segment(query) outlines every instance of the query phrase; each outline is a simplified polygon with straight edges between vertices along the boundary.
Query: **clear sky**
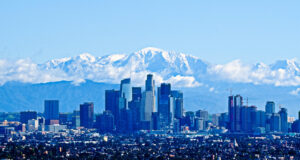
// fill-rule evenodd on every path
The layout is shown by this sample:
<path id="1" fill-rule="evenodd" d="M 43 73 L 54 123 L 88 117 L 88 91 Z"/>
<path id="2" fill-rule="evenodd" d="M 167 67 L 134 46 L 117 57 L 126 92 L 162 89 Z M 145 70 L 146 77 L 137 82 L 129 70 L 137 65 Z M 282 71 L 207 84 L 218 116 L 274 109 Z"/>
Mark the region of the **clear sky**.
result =
<path id="1" fill-rule="evenodd" d="M 126 0 L 119 1 L 113 0 L 107 1 L 102 0 L 92 1 L 60 0 L 42 1 L 8 0 L 0 2 L 0 58 L 9 59 L 30 58 L 35 62 L 40 63 L 53 58 L 58 58 L 78 55 L 84 52 L 88 52 L 96 56 L 118 53 L 130 53 L 146 47 L 154 47 L 191 54 L 213 63 L 225 63 L 235 59 L 240 59 L 245 62 L 250 63 L 261 61 L 267 63 L 271 63 L 279 59 L 300 58 L 300 0 L 281 1 L 271 0 L 232 1 L 228 0 L 215 1 L 211 0 L 203 1 L 197 0 L 193 1 L 173 0 L 138 0 L 134 1 Z"/>

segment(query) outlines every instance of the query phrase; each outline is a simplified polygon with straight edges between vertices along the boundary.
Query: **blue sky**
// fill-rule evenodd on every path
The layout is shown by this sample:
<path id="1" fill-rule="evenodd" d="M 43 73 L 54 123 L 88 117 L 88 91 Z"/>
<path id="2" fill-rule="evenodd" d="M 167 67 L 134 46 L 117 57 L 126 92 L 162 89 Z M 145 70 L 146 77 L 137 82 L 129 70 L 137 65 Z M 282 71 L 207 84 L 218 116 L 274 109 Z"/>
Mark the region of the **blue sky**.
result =
<path id="1" fill-rule="evenodd" d="M 0 1 L 0 59 L 9 59 L 30 58 L 35 62 L 41 63 L 50 59 L 72 56 L 87 52 L 97 56 L 118 53 L 130 53 L 146 47 L 154 47 L 191 54 L 213 63 L 225 63 L 238 58 L 247 63 L 263 62 L 271 63 L 279 59 L 300 58 L 300 1 L 253 0 L 249 1 L 182 1 L 170 0 L 158 1 L 154 0 L 118 1 L 78 1 L 74 0 L 30 1 L 10 1 Z"/>

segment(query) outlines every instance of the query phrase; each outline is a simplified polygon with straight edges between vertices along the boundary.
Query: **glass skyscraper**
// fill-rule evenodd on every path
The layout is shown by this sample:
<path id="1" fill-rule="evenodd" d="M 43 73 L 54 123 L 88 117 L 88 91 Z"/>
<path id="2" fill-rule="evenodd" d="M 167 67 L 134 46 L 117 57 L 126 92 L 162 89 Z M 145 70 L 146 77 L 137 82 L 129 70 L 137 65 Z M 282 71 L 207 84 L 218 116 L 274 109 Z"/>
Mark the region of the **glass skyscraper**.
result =
<path id="1" fill-rule="evenodd" d="M 113 114 L 114 118 L 114 124 L 117 125 L 119 124 L 120 110 L 119 105 L 120 91 L 116 90 L 106 90 L 105 93 L 105 109 L 106 111 L 110 111 Z"/>
<path id="2" fill-rule="evenodd" d="M 85 103 L 80 105 L 80 126 L 87 128 L 91 128 L 93 127 L 94 113 L 94 105 L 91 101 L 90 103 Z"/>
<path id="3" fill-rule="evenodd" d="M 235 95 L 237 96 L 229 96 L 228 104 L 229 120 L 229 130 L 232 132 L 240 132 L 241 130 L 241 109 L 243 105 L 243 98 L 239 95 Z"/>
<path id="4" fill-rule="evenodd" d="M 128 108 L 128 101 L 129 103 L 132 99 L 132 93 L 131 80 L 132 79 L 129 78 L 121 80 L 120 89 L 120 97 L 121 97 L 126 99 L 126 106 L 124 107 Z"/>
<path id="5" fill-rule="evenodd" d="M 59 101 L 57 100 L 45 100 L 44 103 L 44 113 L 46 124 L 46 125 L 53 124 L 58 124 L 59 122 Z"/>
<path id="6" fill-rule="evenodd" d="M 171 95 L 174 99 L 174 112 L 173 110 L 174 118 L 180 119 L 181 117 L 182 119 L 183 113 L 183 93 L 179 91 L 173 90 L 172 92 L 171 90 Z"/>
<path id="7" fill-rule="evenodd" d="M 268 101 L 266 104 L 265 108 L 266 114 L 271 114 L 275 113 L 275 103 L 272 101 Z"/>
<path id="8" fill-rule="evenodd" d="M 145 86 L 146 90 L 143 92 L 142 99 L 141 114 L 141 120 L 144 121 L 151 121 L 152 112 L 155 112 L 155 83 L 153 79 L 153 75 L 152 74 L 148 74 L 145 82 Z"/>
<path id="9" fill-rule="evenodd" d="M 279 112 L 281 123 L 281 132 L 286 133 L 288 132 L 288 118 L 287 109 L 285 108 L 281 108 L 281 110 Z"/>
<path id="10" fill-rule="evenodd" d="M 171 84 L 167 83 L 162 83 L 160 87 L 158 89 L 158 111 L 160 115 L 161 119 L 161 127 L 164 128 L 169 127 L 172 121 L 173 99 L 171 96 Z"/>

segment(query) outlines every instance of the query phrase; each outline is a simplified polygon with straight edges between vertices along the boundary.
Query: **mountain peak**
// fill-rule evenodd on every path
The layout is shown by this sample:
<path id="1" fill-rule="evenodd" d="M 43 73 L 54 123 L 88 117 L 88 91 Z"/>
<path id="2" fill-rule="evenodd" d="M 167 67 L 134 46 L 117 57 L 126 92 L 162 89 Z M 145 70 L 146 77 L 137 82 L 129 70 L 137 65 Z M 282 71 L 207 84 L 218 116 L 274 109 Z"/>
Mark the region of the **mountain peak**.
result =
<path id="1" fill-rule="evenodd" d="M 150 52 L 167 52 L 163 50 L 158 48 L 152 47 L 147 47 L 145 48 L 144 48 L 137 52 L 147 53 Z"/>
<path id="2" fill-rule="evenodd" d="M 96 58 L 92 55 L 88 53 L 82 53 L 84 54 L 80 54 L 77 58 L 85 61 L 95 62 L 96 60 Z"/>

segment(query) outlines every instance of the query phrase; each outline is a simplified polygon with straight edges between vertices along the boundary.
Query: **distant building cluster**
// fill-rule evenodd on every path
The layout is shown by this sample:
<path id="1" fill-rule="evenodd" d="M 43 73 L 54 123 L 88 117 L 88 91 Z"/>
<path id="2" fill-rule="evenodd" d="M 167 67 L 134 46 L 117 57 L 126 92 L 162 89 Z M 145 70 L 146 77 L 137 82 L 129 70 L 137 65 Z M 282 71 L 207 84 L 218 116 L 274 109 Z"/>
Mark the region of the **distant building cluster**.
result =
<path id="1" fill-rule="evenodd" d="M 226 119 L 227 116 L 220 117 L 222 122 L 223 126 L 228 128 L 231 133 L 251 133 L 255 134 L 276 133 L 282 133 L 284 134 L 290 132 L 300 133 L 300 111 L 299 114 L 299 118 L 295 122 L 293 118 L 289 119 L 287 109 L 282 107 L 277 114 L 275 111 L 275 103 L 271 101 L 266 102 L 265 111 L 257 110 L 257 106 L 248 106 L 243 104 L 243 97 L 239 95 L 235 96 L 229 96 L 228 103 L 228 119 Z M 228 121 L 228 123 L 225 122 Z"/>
<path id="2" fill-rule="evenodd" d="M 252 106 L 244 105 L 242 96 L 238 95 L 228 97 L 228 113 L 210 114 L 206 110 L 188 111 L 184 111 L 183 94 L 180 90 L 172 90 L 170 83 L 162 83 L 159 87 L 155 88 L 155 82 L 152 74 L 148 74 L 146 78 L 144 90 L 140 87 L 133 87 L 130 78 L 121 80 L 120 89 L 105 90 L 105 110 L 100 114 L 94 114 L 94 102 L 86 102 L 79 105 L 79 110 L 74 110 L 73 113 L 60 113 L 59 100 L 44 100 L 44 113 L 38 113 L 35 111 L 24 111 L 19 113 L 15 121 L 3 121 L 0 127 L 0 135 L 12 134 L 18 132 L 30 132 L 39 131 L 58 132 L 70 129 L 96 129 L 101 133 L 134 133 L 144 131 L 167 133 L 203 133 L 216 134 L 220 133 L 241 134 L 259 134 L 257 135 L 272 133 L 279 134 L 300 133 L 300 111 L 298 120 L 288 116 L 287 108 L 282 108 L 277 112 L 275 112 L 275 103 L 270 101 L 266 103 L 265 111 L 257 110 L 257 106 Z"/>

